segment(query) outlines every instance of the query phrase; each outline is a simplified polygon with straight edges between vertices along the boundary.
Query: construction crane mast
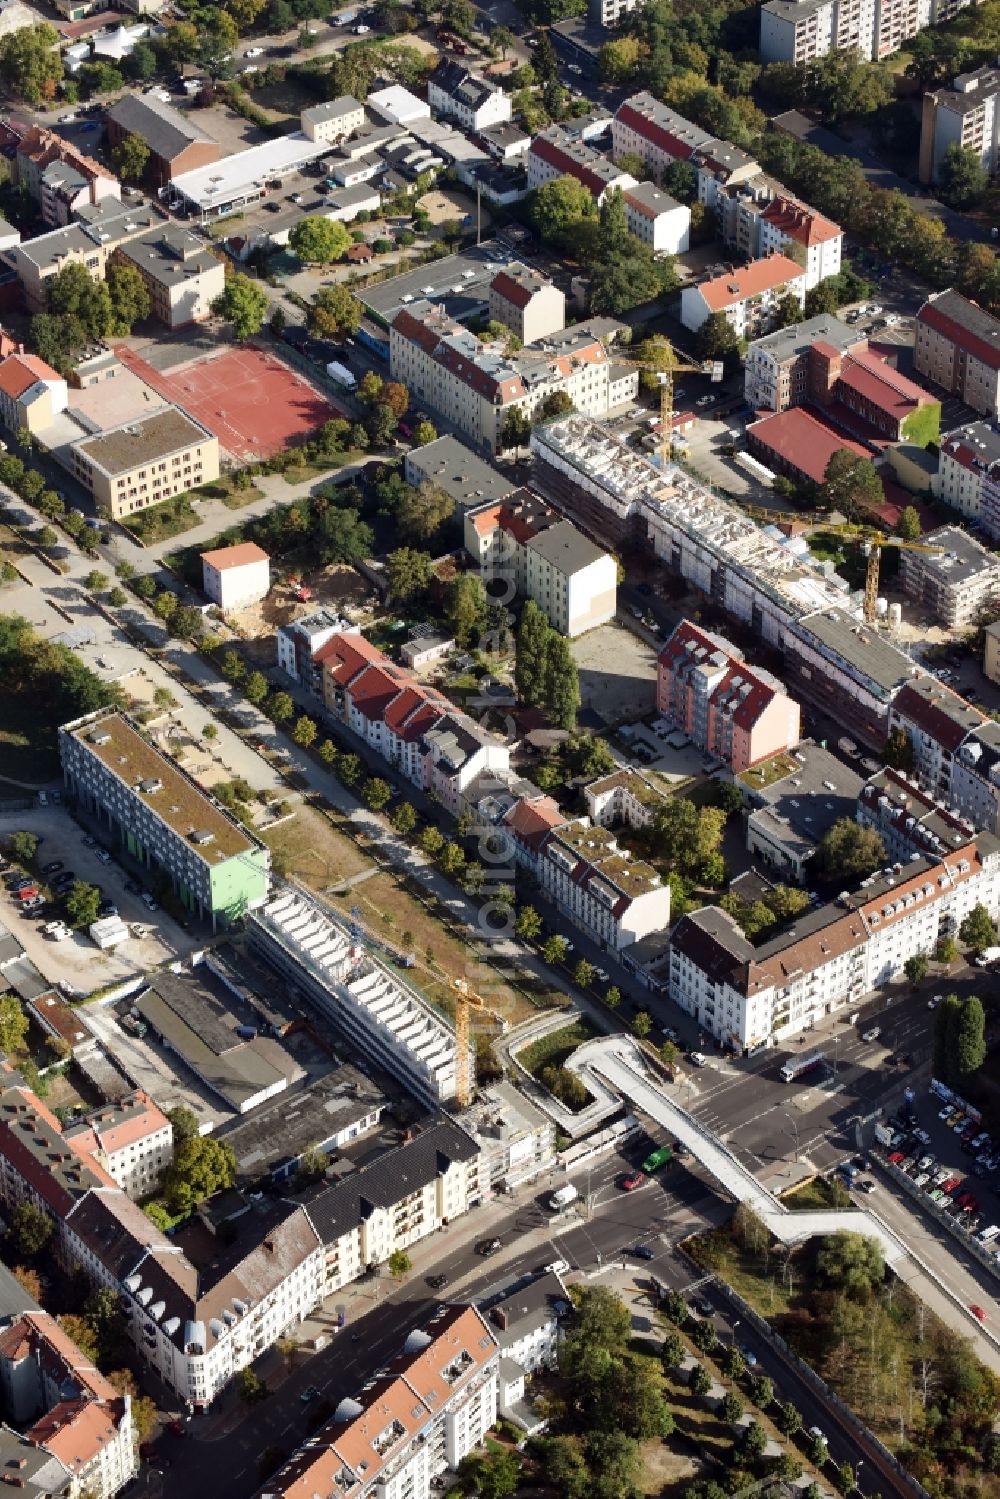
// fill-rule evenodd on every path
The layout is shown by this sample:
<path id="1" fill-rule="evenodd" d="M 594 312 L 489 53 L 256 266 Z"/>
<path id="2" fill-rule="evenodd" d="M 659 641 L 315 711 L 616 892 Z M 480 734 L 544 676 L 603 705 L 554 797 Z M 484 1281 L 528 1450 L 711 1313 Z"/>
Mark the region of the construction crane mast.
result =
<path id="1" fill-rule="evenodd" d="M 481 996 L 471 989 L 466 980 L 460 978 L 451 981 L 456 992 L 455 1008 L 456 1060 L 456 1100 L 460 1108 L 468 1108 L 473 1098 L 475 1082 L 473 1058 L 470 1053 L 471 1037 L 471 1019 L 473 1011 L 492 1013 Z"/>
<path id="2" fill-rule="evenodd" d="M 658 337 L 644 349 L 640 347 L 628 362 L 640 369 L 648 370 L 656 375 L 660 388 L 660 436 L 659 453 L 662 465 L 666 466 L 672 455 L 674 407 L 674 379 L 676 375 L 686 373 L 710 375 L 715 384 L 723 379 L 723 366 L 721 361 L 685 362 L 679 359 L 668 340 Z"/>
<path id="3" fill-rule="evenodd" d="M 864 595 L 864 620 L 873 626 L 877 621 L 877 602 L 879 594 L 881 552 L 886 547 L 919 551 L 931 554 L 941 553 L 944 548 L 887 534 L 877 528 L 860 523 L 845 522 L 829 523 L 819 518 L 799 513 L 773 512 L 757 507 L 747 507 L 744 513 L 766 524 L 818 522 L 824 531 L 839 535 L 859 543 L 867 562 Z"/>

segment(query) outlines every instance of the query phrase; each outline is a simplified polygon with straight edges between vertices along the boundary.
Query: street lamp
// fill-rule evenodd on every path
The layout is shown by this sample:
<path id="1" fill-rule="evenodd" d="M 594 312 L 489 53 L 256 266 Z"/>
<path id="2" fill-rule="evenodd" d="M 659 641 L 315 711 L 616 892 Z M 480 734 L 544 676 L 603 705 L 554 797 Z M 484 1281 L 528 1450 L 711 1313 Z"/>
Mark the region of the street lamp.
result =
<path id="1" fill-rule="evenodd" d="M 854 1485 L 856 1489 L 859 1489 L 859 1476 L 861 1468 L 864 1464 L 864 1458 L 859 1458 L 855 1466 L 854 1473 Z"/>
<path id="2" fill-rule="evenodd" d="M 731 1349 L 735 1347 L 735 1334 L 736 1330 L 740 1324 L 740 1319 L 735 1319 L 731 1325 Z"/>
<path id="3" fill-rule="evenodd" d="M 786 1108 L 782 1111 L 783 1115 L 791 1124 L 794 1132 L 795 1150 L 795 1162 L 798 1163 L 799 1157 L 799 1130 L 797 1121 Z"/>

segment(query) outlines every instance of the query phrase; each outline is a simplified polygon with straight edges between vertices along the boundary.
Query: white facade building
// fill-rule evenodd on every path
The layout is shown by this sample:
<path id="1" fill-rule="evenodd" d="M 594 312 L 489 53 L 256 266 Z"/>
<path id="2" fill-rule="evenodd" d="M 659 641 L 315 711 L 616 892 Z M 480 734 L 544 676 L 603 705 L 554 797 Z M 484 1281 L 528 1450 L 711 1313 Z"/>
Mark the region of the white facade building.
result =
<path id="1" fill-rule="evenodd" d="M 453 61 L 443 60 L 427 79 L 428 101 L 433 115 L 455 119 L 460 126 L 469 131 L 478 132 L 510 121 L 512 114 L 511 98 L 501 89 Z"/>
<path id="2" fill-rule="evenodd" d="M 772 254 L 695 286 L 684 287 L 681 296 L 681 322 L 691 330 L 696 332 L 711 315 L 722 314 L 740 338 L 751 339 L 773 328 L 781 300 L 788 294 L 803 308 L 807 284 L 806 271 L 784 255 Z"/>
<path id="3" fill-rule="evenodd" d="M 944 436 L 941 441 L 938 472 L 932 484 L 933 491 L 938 497 L 970 520 L 977 522 L 995 540 L 1000 539 L 1000 429 L 986 420 L 967 425 Z"/>
<path id="4" fill-rule="evenodd" d="M 270 568 L 268 554 L 253 542 L 246 542 L 201 554 L 203 569 L 203 592 L 224 611 L 234 611 L 248 606 L 265 598 L 270 588 Z"/>
<path id="5" fill-rule="evenodd" d="M 680 203 L 649 181 L 625 190 L 623 194 L 629 230 L 653 251 L 655 255 L 676 255 L 684 253 L 689 249 L 689 239 L 691 215 L 689 206 Z"/>
<path id="6" fill-rule="evenodd" d="M 341 96 L 336 99 L 302 110 L 300 120 L 302 131 L 307 138 L 319 144 L 334 145 L 351 136 L 365 124 L 366 116 L 363 105 L 351 96 Z"/>
<path id="7" fill-rule="evenodd" d="M 360 627 L 345 616 L 323 608 L 279 626 L 277 632 L 277 666 L 295 682 L 305 687 L 316 696 L 322 699 L 322 661 L 323 649 L 336 634 L 360 634 Z"/>
<path id="8" fill-rule="evenodd" d="M 145 1092 L 140 1089 L 119 1100 L 107 1103 L 71 1124 L 65 1134 L 102 1166 L 129 1197 L 139 1199 L 153 1191 L 173 1158 L 173 1128 L 170 1121 Z"/>

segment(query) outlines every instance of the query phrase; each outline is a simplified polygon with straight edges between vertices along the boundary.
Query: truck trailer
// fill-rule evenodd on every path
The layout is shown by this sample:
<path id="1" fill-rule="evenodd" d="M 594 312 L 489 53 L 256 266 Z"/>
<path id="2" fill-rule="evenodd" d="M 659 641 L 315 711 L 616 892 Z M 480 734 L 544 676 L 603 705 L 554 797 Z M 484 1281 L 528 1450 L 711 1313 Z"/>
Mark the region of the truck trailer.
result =
<path id="1" fill-rule="evenodd" d="M 791 1057 L 781 1068 L 779 1074 L 783 1082 L 789 1083 L 819 1067 L 825 1060 L 825 1054 L 821 1049 L 795 1057 Z"/>

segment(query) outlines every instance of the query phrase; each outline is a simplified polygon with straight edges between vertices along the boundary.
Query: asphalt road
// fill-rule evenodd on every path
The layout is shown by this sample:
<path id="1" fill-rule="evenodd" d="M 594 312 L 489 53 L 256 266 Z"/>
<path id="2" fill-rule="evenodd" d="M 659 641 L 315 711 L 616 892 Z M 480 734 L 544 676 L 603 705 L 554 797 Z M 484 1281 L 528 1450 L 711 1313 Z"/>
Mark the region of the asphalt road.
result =
<path id="1" fill-rule="evenodd" d="M 427 1259 L 409 1282 L 384 1294 L 362 1315 L 348 1314 L 348 1327 L 289 1376 L 275 1393 L 226 1431 L 212 1431 L 211 1418 L 191 1422 L 184 1442 L 163 1435 L 158 1446 L 171 1465 L 167 1473 L 140 1480 L 156 1495 L 164 1485 L 193 1499 L 240 1499 L 258 1483 L 260 1457 L 269 1449 L 291 1450 L 306 1438 L 316 1421 L 315 1407 L 299 1403 L 303 1390 L 314 1384 L 333 1409 L 398 1351 L 408 1332 L 445 1298 L 486 1303 L 558 1258 L 576 1270 L 622 1287 L 647 1287 L 651 1275 L 666 1286 L 686 1291 L 699 1280 L 676 1243 L 688 1233 L 728 1215 L 729 1209 L 701 1181 L 678 1165 L 629 1194 L 615 1185 L 622 1171 L 635 1163 L 648 1146 L 637 1139 L 620 1155 L 609 1156 L 574 1178 L 581 1192 L 581 1203 L 554 1221 L 540 1204 L 546 1191 L 530 1188 L 504 1219 L 485 1230 L 500 1237 L 505 1247 L 497 1259 L 482 1261 L 473 1247 L 484 1231 L 471 1214 L 462 1244 L 455 1243 L 458 1225 L 448 1234 L 449 1253 Z M 827 1434 L 834 1462 L 863 1462 L 859 1483 L 862 1492 L 904 1497 L 906 1492 L 890 1470 L 880 1471 L 879 1454 L 839 1420 L 788 1361 L 733 1317 L 721 1292 L 709 1285 L 700 1287 L 716 1309 L 713 1319 L 721 1339 L 750 1348 L 784 1400 L 792 1400 L 802 1414 L 804 1426 L 817 1425 Z M 434 1296 L 422 1275 L 428 1264 L 449 1277 L 450 1287 Z M 631 1259 L 621 1251 L 639 1243 L 655 1251 L 650 1262 Z M 588 1218 L 584 1204 L 589 1192 L 592 1211 Z M 637 1328 L 647 1319 L 634 1312 Z"/>

